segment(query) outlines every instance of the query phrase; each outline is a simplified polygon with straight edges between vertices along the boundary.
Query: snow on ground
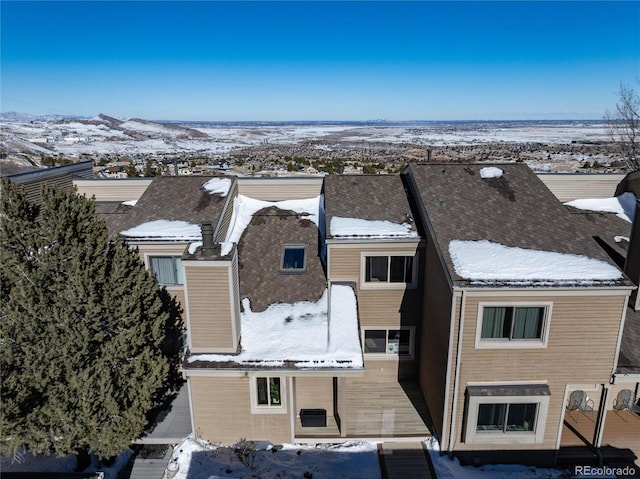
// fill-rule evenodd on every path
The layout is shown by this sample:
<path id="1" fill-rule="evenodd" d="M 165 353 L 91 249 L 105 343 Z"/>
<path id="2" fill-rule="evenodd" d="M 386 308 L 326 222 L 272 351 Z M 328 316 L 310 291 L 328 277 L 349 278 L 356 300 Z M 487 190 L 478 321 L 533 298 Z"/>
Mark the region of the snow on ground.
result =
<path id="1" fill-rule="evenodd" d="M 563 204 L 582 210 L 613 213 L 624 220 L 631 223 L 633 220 L 635 212 L 636 198 L 634 194 L 630 192 L 626 192 L 619 196 L 610 198 L 588 199 L 577 199 Z"/>
<path id="2" fill-rule="evenodd" d="M 267 143 L 284 145 L 313 140 L 341 143 L 353 141 L 357 142 L 443 146 L 500 143 L 507 144 L 533 142 L 544 143 L 569 144 L 573 141 L 610 141 L 605 124 L 589 122 L 585 123 L 576 122 L 546 123 L 527 122 L 476 123 L 454 122 L 410 123 L 369 126 L 320 124 L 298 125 L 233 125 L 197 124 L 177 125 L 196 129 L 210 137 L 182 139 L 186 131 L 143 120 L 130 119 L 119 126 L 146 135 L 166 137 L 169 141 L 162 139 L 134 139 L 119 130 L 103 124 L 97 125 L 72 122 L 63 124 L 40 122 L 34 124 L 6 121 L 1 121 L 6 133 L 13 133 L 28 141 L 34 138 L 52 136 L 60 139 L 49 145 L 57 153 L 68 155 L 122 153 L 142 153 L 201 152 L 219 155 L 225 155 L 237 149 L 258 146 Z M 87 141 L 70 145 L 61 139 L 63 131 L 65 135 L 87 138 Z"/>
<path id="3" fill-rule="evenodd" d="M 248 452 L 242 463 L 239 457 L 244 457 L 240 452 L 236 453 L 233 447 L 218 447 L 189 437 L 175 447 L 172 462 L 180 467 L 174 479 L 249 479 L 253 478 L 268 479 L 278 479 L 312 477 L 319 479 L 380 479 L 381 475 L 376 445 L 368 442 L 347 442 L 337 445 L 324 445 L 317 447 L 285 444 L 274 446 L 262 443 L 256 444 L 255 455 L 251 451 L 251 442 L 247 441 L 247 447 L 239 450 Z"/>
<path id="4" fill-rule="evenodd" d="M 334 237 L 356 237 L 379 238 L 391 237 L 398 238 L 418 238 L 417 232 L 411 230 L 411 224 L 407 223 L 399 224 L 384 220 L 367 220 L 354 218 L 332 217 L 330 224 L 330 234 Z"/>
<path id="5" fill-rule="evenodd" d="M 282 303 L 272 304 L 263 312 L 252 312 L 247 297 L 242 302 L 244 311 L 241 315 L 241 351 L 238 355 L 208 354 L 193 355 L 188 358 L 188 362 L 201 361 L 232 362 L 236 363 L 277 367 L 282 365 L 285 361 L 296 361 L 295 367 L 340 367 L 359 368 L 363 367 L 362 354 L 359 341 L 357 312 L 355 296 L 351 288 L 343 285 L 331 285 L 331 318 L 327 312 L 328 294 L 326 290 L 318 302 L 303 301 L 291 304 Z"/>
<path id="6" fill-rule="evenodd" d="M 184 221 L 156 220 L 155 221 L 147 222 L 130 229 L 121 232 L 120 234 L 125 237 L 140 239 L 159 239 L 177 241 L 196 241 L 201 239 L 201 230 L 199 225 L 190 223 Z"/>
<path id="7" fill-rule="evenodd" d="M 440 455 L 440 451 L 438 443 L 434 437 L 425 442 L 438 479 L 496 479 L 500 478 L 519 479 L 541 479 L 546 478 L 551 479 L 569 477 L 569 471 L 561 469 L 541 468 L 519 465 L 487 465 L 478 467 L 472 466 L 462 466 L 457 458 L 451 459 L 446 455 Z"/>
<path id="8" fill-rule="evenodd" d="M 230 227 L 225 240 L 222 245 L 222 255 L 226 255 L 230 253 L 233 243 L 238 243 L 244 231 L 249 224 L 254 214 L 264 208 L 273 206 L 283 210 L 290 210 L 305 215 L 307 219 L 313 222 L 318 226 L 319 222 L 319 208 L 320 196 L 313 198 L 298 200 L 287 200 L 275 202 L 264 201 L 255 199 L 242 195 L 238 195 L 234 200 L 234 204 L 233 215 Z"/>
<path id="9" fill-rule="evenodd" d="M 622 279 L 622 274 L 618 269 L 608 263 L 581 255 L 566 254 L 505 246 L 485 240 L 477 241 L 466 241 L 454 240 L 449 243 L 449 251 L 456 273 L 462 278 L 478 281 L 506 281 L 521 282 L 544 281 L 568 283 L 576 282 L 581 283 L 595 281 Z"/>
<path id="10" fill-rule="evenodd" d="M 61 458 L 51 455 L 38 455 L 34 456 L 27 450 L 23 448 L 19 450 L 11 457 L 4 457 L 0 458 L 0 470 L 2 473 L 17 472 L 42 472 L 59 473 L 74 472 L 77 465 L 76 455 L 72 454 Z M 117 456 L 115 461 L 112 465 L 108 466 L 101 464 L 96 456 L 91 455 L 91 465 L 85 470 L 80 472 L 104 472 L 104 479 L 118 479 L 119 472 L 125 467 L 133 453 L 132 449 L 127 449 Z"/>

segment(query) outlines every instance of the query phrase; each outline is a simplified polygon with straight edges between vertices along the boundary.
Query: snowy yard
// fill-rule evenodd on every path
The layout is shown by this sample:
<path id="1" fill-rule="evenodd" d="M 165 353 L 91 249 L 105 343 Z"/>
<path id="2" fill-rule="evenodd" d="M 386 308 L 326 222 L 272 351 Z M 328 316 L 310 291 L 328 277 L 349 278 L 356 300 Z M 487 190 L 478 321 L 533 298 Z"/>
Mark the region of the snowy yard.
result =
<path id="1" fill-rule="evenodd" d="M 378 479 L 382 478 L 376 443 L 359 441 L 352 441 L 334 445 L 307 446 L 286 444 L 282 445 L 256 444 L 255 451 L 248 440 L 242 448 L 216 446 L 188 437 L 174 448 L 168 469 L 175 471 L 174 479 L 292 479 L 296 478 L 313 479 Z M 516 465 L 490 465 L 479 467 L 461 466 L 457 459 L 450 460 L 446 455 L 440 456 L 437 442 L 433 439 L 425 442 L 436 471 L 437 479 L 558 479 L 572 477 L 569 470 L 539 468 Z M 72 472 L 76 463 L 74 455 L 59 459 L 48 456 L 32 456 L 25 452 L 17 459 L 2 458 L 0 469 L 4 472 L 26 471 L 51 472 Z M 105 471 L 105 479 L 118 479 L 118 474 L 132 455 L 129 450 L 119 456 L 111 467 L 103 467 L 95 458 L 88 471 Z"/>

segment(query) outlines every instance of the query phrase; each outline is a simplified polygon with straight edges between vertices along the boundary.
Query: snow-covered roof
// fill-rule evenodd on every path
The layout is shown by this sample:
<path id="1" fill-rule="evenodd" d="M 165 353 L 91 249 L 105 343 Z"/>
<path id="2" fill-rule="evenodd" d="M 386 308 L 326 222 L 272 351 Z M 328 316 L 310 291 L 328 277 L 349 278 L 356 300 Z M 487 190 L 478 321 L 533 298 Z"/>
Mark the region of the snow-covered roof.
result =
<path id="1" fill-rule="evenodd" d="M 485 167 L 480 169 L 480 175 L 482 179 L 494 178 L 498 178 L 502 177 L 503 173 L 504 173 L 503 170 L 497 167 Z"/>
<path id="2" fill-rule="evenodd" d="M 461 277 L 472 281 L 522 283 L 537 283 L 541 282 L 581 284 L 622 279 L 622 273 L 615 267 L 603 261 L 580 255 L 569 254 L 510 247 L 484 240 L 478 241 L 466 241 L 454 240 L 449 243 L 449 251 L 456 273 Z"/>
<path id="3" fill-rule="evenodd" d="M 193 241 L 201 238 L 201 231 L 199 225 L 190 223 L 184 221 L 156 220 L 141 224 L 137 226 L 121 232 L 122 236 L 127 238 L 144 239 L 160 239 L 168 241 Z"/>
<path id="4" fill-rule="evenodd" d="M 330 296 L 327 290 L 317 302 L 304 301 L 291 304 L 280 303 L 271 305 L 264 312 L 252 312 L 249 300 L 245 298 L 242 303 L 244 311 L 241 315 L 241 351 L 238 355 L 226 354 L 198 354 L 188 357 L 188 363 L 235 363 L 240 366 L 253 367 L 280 367 L 288 365 L 298 368 L 363 368 L 363 361 L 358 332 L 358 321 L 355 295 L 351 287 L 344 285 L 332 285 Z"/>
<path id="5" fill-rule="evenodd" d="M 619 196 L 608 198 L 584 199 L 577 199 L 563 204 L 579 209 L 590 211 L 612 213 L 626 221 L 631 223 L 634 217 L 636 201 L 635 195 L 630 192 L 626 192 Z"/>
<path id="6" fill-rule="evenodd" d="M 234 207 L 232 220 L 224 242 L 222 244 L 222 255 L 226 255 L 230 253 L 234 243 L 238 243 L 244 231 L 251 221 L 253 215 L 264 208 L 275 207 L 284 210 L 290 210 L 305 216 L 307 220 L 311 220 L 317 227 L 319 223 L 319 212 L 320 196 L 312 198 L 306 199 L 287 200 L 274 202 L 259 200 L 242 195 L 238 195 L 234 200 Z"/>
<path id="7" fill-rule="evenodd" d="M 217 194 L 223 197 L 227 196 L 232 184 L 231 179 L 227 178 L 220 178 L 216 177 L 204 183 L 203 188 L 211 194 Z"/>
<path id="8" fill-rule="evenodd" d="M 400 224 L 391 222 L 386 220 L 369 220 L 354 218 L 347 218 L 335 216 L 330 219 L 330 235 L 335 238 L 347 237 L 354 238 L 358 237 L 375 238 L 418 238 L 418 232 L 412 229 L 412 223 L 404 223 Z"/>

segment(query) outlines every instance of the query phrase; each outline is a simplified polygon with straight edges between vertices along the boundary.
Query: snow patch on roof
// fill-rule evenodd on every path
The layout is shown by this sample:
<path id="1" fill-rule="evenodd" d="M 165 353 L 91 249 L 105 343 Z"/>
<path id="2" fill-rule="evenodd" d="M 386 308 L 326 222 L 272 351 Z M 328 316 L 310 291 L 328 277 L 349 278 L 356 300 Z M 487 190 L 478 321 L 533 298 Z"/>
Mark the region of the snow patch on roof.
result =
<path id="1" fill-rule="evenodd" d="M 480 175 L 482 179 L 493 178 L 499 178 L 503 176 L 503 170 L 499 168 L 495 167 L 483 167 L 480 171 Z"/>
<path id="2" fill-rule="evenodd" d="M 386 220 L 367 220 L 355 218 L 332 217 L 330 223 L 330 233 L 332 237 L 356 237 L 379 238 L 393 237 L 394 238 L 418 238 L 417 232 L 411 229 L 412 225 L 408 223 L 397 224 Z"/>
<path id="3" fill-rule="evenodd" d="M 122 236 L 130 238 L 176 241 L 193 241 L 201 239 L 201 231 L 199 225 L 194 224 L 183 221 L 159 220 L 147 222 L 137 226 L 121 232 Z"/>
<path id="4" fill-rule="evenodd" d="M 123 205 L 130 206 L 134 206 L 136 205 L 138 200 L 130 200 L 120 203 Z"/>
<path id="5" fill-rule="evenodd" d="M 203 188 L 207 191 L 212 195 L 217 194 L 223 197 L 226 197 L 230 189 L 232 184 L 231 179 L 227 178 L 217 178 L 217 177 L 210 180 L 203 184 Z"/>
<path id="6" fill-rule="evenodd" d="M 230 227 L 224 242 L 222 244 L 221 252 L 223 256 L 229 254 L 232 248 L 234 243 L 238 243 L 244 231 L 251 221 L 253 215 L 262 209 L 273 206 L 283 210 L 290 210 L 301 214 L 318 226 L 319 222 L 319 210 L 320 196 L 313 198 L 305 199 L 287 200 L 275 202 L 264 201 L 255 199 L 242 195 L 238 195 L 234 200 L 234 209 Z"/>
<path id="7" fill-rule="evenodd" d="M 566 283 L 571 282 L 608 281 L 622 279 L 622 274 L 618 269 L 608 263 L 581 255 L 566 254 L 513 247 L 506 246 L 484 240 L 480 241 L 466 241 L 454 240 L 449 243 L 449 251 L 455 271 L 462 278 L 479 281 L 498 281 L 531 282 L 545 281 Z"/>
<path id="8" fill-rule="evenodd" d="M 293 361 L 296 367 L 303 367 L 363 368 L 363 362 L 358 333 L 358 322 L 355 296 L 350 286 L 332 285 L 331 291 L 330 318 L 328 314 L 328 294 L 327 289 L 317 302 L 303 301 L 291 304 L 283 303 L 272 304 L 264 312 L 251 312 L 250 302 L 246 297 L 242 302 L 244 311 L 241 315 L 241 351 L 238 355 L 220 354 L 201 354 L 189 356 L 188 362 L 202 361 L 221 362 L 232 362 L 244 365 L 277 367 L 284 365 L 285 361 Z"/>
<path id="9" fill-rule="evenodd" d="M 577 199 L 563 204 L 579 209 L 590 211 L 614 213 L 619 217 L 626 221 L 631 223 L 634 217 L 635 212 L 636 198 L 634 194 L 630 192 L 626 192 L 619 196 L 608 198 L 586 199 Z"/>

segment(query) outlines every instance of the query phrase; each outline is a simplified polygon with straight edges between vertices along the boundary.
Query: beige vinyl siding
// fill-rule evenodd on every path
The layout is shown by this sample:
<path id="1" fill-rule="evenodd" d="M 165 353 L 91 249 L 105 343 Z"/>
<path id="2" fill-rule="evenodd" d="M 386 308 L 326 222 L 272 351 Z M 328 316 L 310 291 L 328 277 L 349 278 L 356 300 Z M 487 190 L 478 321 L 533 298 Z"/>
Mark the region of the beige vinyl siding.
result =
<path id="1" fill-rule="evenodd" d="M 448 369 L 451 313 L 453 294 L 448 282 L 433 241 L 429 241 L 426 248 L 424 300 L 423 310 L 424 324 L 420 340 L 422 349 L 425 353 L 420 364 L 420 382 L 423 393 L 436 429 L 435 433 L 442 438 L 442 433 Z"/>
<path id="2" fill-rule="evenodd" d="M 131 179 L 96 179 L 92 180 L 84 179 L 74 179 L 73 184 L 77 187 L 79 194 L 86 194 L 87 197 L 95 196 L 96 201 L 119 201 L 121 202 L 139 199 L 153 180 L 153 178 L 133 178 Z"/>
<path id="3" fill-rule="evenodd" d="M 382 360 L 365 358 L 365 369 L 371 371 L 371 380 L 391 381 L 401 379 L 415 378 L 418 370 L 418 360 L 420 352 L 420 336 L 422 305 L 422 277 L 418 274 L 419 280 L 416 289 L 361 289 L 360 278 L 362 252 L 371 253 L 382 252 L 389 255 L 418 251 L 418 243 L 387 243 L 382 246 L 374 243 L 368 244 L 359 243 L 351 245 L 329 245 L 329 281 L 352 281 L 356 283 L 356 292 L 358 304 L 359 325 L 361 330 L 365 328 L 389 328 L 411 326 L 415 327 L 414 336 L 414 359 L 401 359 L 391 356 Z M 423 260 L 420 253 L 414 267 L 419 267 Z"/>
<path id="4" fill-rule="evenodd" d="M 227 195 L 227 203 L 219 224 L 217 227 L 216 236 L 214 239 L 217 242 L 223 242 L 226 238 L 227 232 L 228 232 L 233 215 L 234 209 L 234 199 L 237 195 L 238 189 L 238 185 L 237 181 L 234 181 L 231 189 Z"/>
<path id="5" fill-rule="evenodd" d="M 499 381 L 504 383 L 527 382 L 547 383 L 551 392 L 543 444 L 513 444 L 512 449 L 555 449 L 559 422 L 564 409 L 564 394 L 566 384 L 608 384 L 611 375 L 622 313 L 625 301 L 624 291 L 619 295 L 598 295 L 594 291 L 589 295 L 543 296 L 520 295 L 516 296 L 467 296 L 464 312 L 464 326 L 457 406 L 455 447 L 461 450 L 480 449 L 490 449 L 496 445 L 466 444 L 461 442 L 465 387 L 470 383 Z M 475 349 L 479 302 L 533 302 L 553 302 L 547 348 L 527 349 Z M 591 392 L 596 404 L 600 394 Z"/>
<path id="6" fill-rule="evenodd" d="M 189 377 L 191 394 L 193 418 L 196 425 L 195 432 L 198 437 L 209 441 L 215 444 L 220 443 L 224 445 L 234 444 L 243 437 L 253 441 L 266 440 L 276 443 L 291 442 L 292 435 L 289 414 L 251 414 L 250 377 Z"/>
<path id="7" fill-rule="evenodd" d="M 323 177 L 298 177 L 276 178 L 250 178 L 244 177 L 238 179 L 238 190 L 239 194 L 266 201 L 279 201 L 293 199 L 298 199 L 311 198 L 320 195 L 323 181 Z"/>
<path id="8" fill-rule="evenodd" d="M 333 416 L 333 378 L 329 377 L 294 377 L 295 397 L 295 414 L 299 415 L 300 409 L 316 409 L 320 408 L 326 410 L 328 416 Z"/>
<path id="9" fill-rule="evenodd" d="M 624 178 L 625 174 L 565 174 L 558 173 L 554 174 L 539 174 L 537 175 L 542 181 L 561 202 L 567 202 L 575 199 L 590 198 L 605 198 L 614 196 L 618 183 Z"/>
<path id="10" fill-rule="evenodd" d="M 219 352 L 235 352 L 237 347 L 234 343 L 231 298 L 229 287 L 231 268 L 215 266 L 210 267 L 196 266 L 191 266 L 184 260 L 185 279 L 188 311 L 188 324 L 190 340 L 190 349 L 192 353 Z"/>

